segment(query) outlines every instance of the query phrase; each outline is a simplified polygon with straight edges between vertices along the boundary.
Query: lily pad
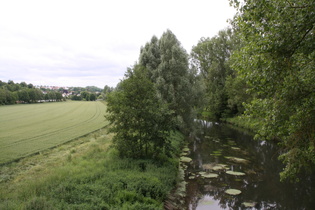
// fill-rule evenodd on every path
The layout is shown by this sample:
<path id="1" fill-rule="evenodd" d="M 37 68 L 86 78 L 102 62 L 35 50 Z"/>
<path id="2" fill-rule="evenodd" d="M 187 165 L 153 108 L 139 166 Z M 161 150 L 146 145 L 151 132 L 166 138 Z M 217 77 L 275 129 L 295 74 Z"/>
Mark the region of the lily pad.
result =
<path id="1" fill-rule="evenodd" d="M 237 147 L 231 147 L 231 149 L 236 151 L 240 151 L 241 149 Z"/>
<path id="2" fill-rule="evenodd" d="M 248 160 L 242 158 L 227 156 L 225 156 L 225 158 L 236 163 L 241 163 L 245 164 L 249 162 Z"/>
<path id="3" fill-rule="evenodd" d="M 215 166 L 213 168 L 214 171 L 224 170 L 226 168 L 218 165 Z"/>
<path id="4" fill-rule="evenodd" d="M 246 174 L 242 172 L 238 172 L 229 170 L 230 171 L 226 171 L 227 174 L 238 176 L 242 176 L 246 175 Z"/>
<path id="5" fill-rule="evenodd" d="M 185 149 L 184 147 L 182 151 L 185 152 L 189 152 L 190 151 L 188 147 L 185 147 Z"/>
<path id="6" fill-rule="evenodd" d="M 189 180 L 194 179 L 197 178 L 193 175 L 189 176 L 188 179 L 191 179 Z"/>
<path id="7" fill-rule="evenodd" d="M 207 178 L 217 178 L 218 176 L 218 174 L 210 173 L 202 172 L 198 173 L 202 176 L 200 177 Z"/>
<path id="8" fill-rule="evenodd" d="M 188 155 L 188 152 L 183 152 L 179 155 L 184 156 Z"/>
<path id="9" fill-rule="evenodd" d="M 208 164 L 203 164 L 202 166 L 204 170 L 213 170 L 215 171 L 222 170 L 226 169 L 227 165 L 223 164 L 220 164 L 210 163 Z"/>
<path id="10" fill-rule="evenodd" d="M 247 208 L 251 207 L 255 207 L 256 203 L 257 202 L 243 202 L 242 205 L 243 205 Z"/>
<path id="11" fill-rule="evenodd" d="M 236 189 L 229 189 L 225 191 L 226 194 L 233 195 L 237 195 L 241 194 L 241 191 Z"/>
<path id="12" fill-rule="evenodd" d="M 185 163 L 189 163 L 193 160 L 191 158 L 182 156 L 181 158 L 180 156 L 180 161 Z"/>
<path id="13" fill-rule="evenodd" d="M 210 206 L 216 203 L 215 202 L 215 201 L 210 198 L 207 198 L 205 197 L 199 201 L 198 206 L 206 206 L 204 207 Z"/>

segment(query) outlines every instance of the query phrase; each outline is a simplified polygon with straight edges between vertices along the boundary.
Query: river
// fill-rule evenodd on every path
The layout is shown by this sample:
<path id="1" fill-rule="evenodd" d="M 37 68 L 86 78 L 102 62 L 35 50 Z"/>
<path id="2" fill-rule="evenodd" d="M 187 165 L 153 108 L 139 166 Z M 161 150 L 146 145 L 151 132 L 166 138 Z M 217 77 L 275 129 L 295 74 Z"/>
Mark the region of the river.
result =
<path id="1" fill-rule="evenodd" d="M 270 142 L 254 140 L 251 135 L 243 131 L 237 130 L 227 125 L 202 121 L 199 122 L 201 126 L 191 138 L 190 151 L 187 156 L 193 159 L 186 171 L 187 192 L 186 201 L 187 209 L 193 210 L 239 209 L 315 209 L 315 178 L 310 176 L 300 177 L 301 181 L 294 184 L 287 182 L 280 182 L 279 174 L 283 168 L 282 163 L 278 160 L 279 150 L 276 144 Z M 240 191 L 234 191 L 239 195 L 230 195 L 228 189 L 235 189 Z M 204 178 L 205 175 L 214 174 L 211 178 Z"/>

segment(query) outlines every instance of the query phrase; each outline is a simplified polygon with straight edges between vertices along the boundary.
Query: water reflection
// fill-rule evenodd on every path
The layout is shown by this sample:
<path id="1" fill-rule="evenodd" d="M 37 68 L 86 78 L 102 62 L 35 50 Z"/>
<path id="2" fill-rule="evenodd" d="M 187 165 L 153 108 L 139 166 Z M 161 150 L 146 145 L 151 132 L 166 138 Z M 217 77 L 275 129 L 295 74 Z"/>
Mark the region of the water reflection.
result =
<path id="1" fill-rule="evenodd" d="M 315 190 L 314 177 L 304 177 L 302 182 L 298 184 L 284 183 L 280 182 L 279 173 L 282 169 L 282 164 L 278 160 L 278 150 L 276 145 L 265 141 L 256 141 L 251 138 L 253 137 L 245 132 L 240 132 L 225 125 L 203 121 L 196 121 L 200 126 L 196 133 L 191 136 L 193 140 L 190 146 L 191 152 L 190 156 L 193 160 L 192 164 L 188 167 L 187 175 L 188 189 L 187 198 L 187 207 L 193 210 L 198 209 L 303 209 L 313 209 L 315 202 Z M 217 178 L 202 178 L 200 171 L 215 173 L 219 175 Z M 242 194 L 234 196 L 226 194 L 225 191 L 230 188 L 241 190 Z M 226 168 L 215 167 L 224 165 Z M 226 171 L 231 171 L 231 174 L 227 174 Z M 241 173 L 245 173 L 245 176 L 240 176 Z M 253 206 L 246 208 L 245 205 Z M 242 172 L 239 174 L 233 172 Z"/>

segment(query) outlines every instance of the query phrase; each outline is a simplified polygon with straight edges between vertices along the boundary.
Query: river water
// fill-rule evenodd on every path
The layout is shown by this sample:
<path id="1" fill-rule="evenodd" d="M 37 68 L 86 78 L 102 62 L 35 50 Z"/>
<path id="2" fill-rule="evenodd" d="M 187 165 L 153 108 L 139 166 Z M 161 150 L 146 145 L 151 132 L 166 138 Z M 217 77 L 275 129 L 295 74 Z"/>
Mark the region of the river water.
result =
<path id="1" fill-rule="evenodd" d="M 202 121 L 198 121 L 201 125 L 197 132 L 191 138 L 192 140 L 189 146 L 190 152 L 188 156 L 193 160 L 188 166 L 186 173 L 187 191 L 187 195 L 186 199 L 187 209 L 195 210 L 222 209 L 315 209 L 315 178 L 310 176 L 300 177 L 301 181 L 297 184 L 293 184 L 288 182 L 280 182 L 279 174 L 283 167 L 282 163 L 278 160 L 279 150 L 275 144 L 269 142 L 253 140 L 252 136 L 246 132 L 237 130 L 227 125 Z M 214 178 L 203 178 L 199 172 L 204 172 L 219 175 Z M 225 191 L 229 189 L 236 189 L 242 192 L 238 195 L 229 195 Z M 235 175 L 233 172 L 243 172 Z M 227 171 L 233 171 L 228 175 Z"/>

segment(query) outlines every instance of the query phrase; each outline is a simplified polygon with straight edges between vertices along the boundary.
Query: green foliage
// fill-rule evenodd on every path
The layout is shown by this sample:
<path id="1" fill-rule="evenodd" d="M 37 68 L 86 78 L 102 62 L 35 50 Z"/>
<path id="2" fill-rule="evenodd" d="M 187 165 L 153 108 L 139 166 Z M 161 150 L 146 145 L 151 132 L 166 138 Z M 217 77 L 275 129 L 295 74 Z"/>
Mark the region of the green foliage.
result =
<path id="1" fill-rule="evenodd" d="M 83 91 L 80 93 L 83 100 L 88 101 L 90 100 L 90 96 L 89 92 L 85 91 Z"/>
<path id="2" fill-rule="evenodd" d="M 102 93 L 102 97 L 105 101 L 107 99 L 107 95 L 113 91 L 114 91 L 114 88 L 110 87 L 107 85 L 105 85 L 105 86 Z"/>
<path id="3" fill-rule="evenodd" d="M 88 86 L 84 89 L 87 89 L 85 90 L 91 93 L 103 92 L 102 91 L 102 89 L 95 86 Z"/>
<path id="4" fill-rule="evenodd" d="M 170 135 L 170 131 L 174 129 L 174 124 L 171 116 L 172 112 L 168 108 L 166 104 L 159 98 L 155 87 L 148 77 L 148 73 L 147 68 L 137 65 L 132 69 L 128 69 L 125 75 L 125 79 L 120 84 L 120 89 L 110 94 L 107 99 L 107 118 L 112 125 L 111 132 L 115 132 L 114 143 L 122 156 L 137 158 L 150 156 L 155 157 L 161 152 L 167 154 L 170 144 L 166 139 Z"/>
<path id="5" fill-rule="evenodd" d="M 94 146 L 90 146 L 85 153 L 69 162 L 65 162 L 62 166 L 51 169 L 47 175 L 12 186 L 14 190 L 4 194 L 4 189 L 0 189 L 0 209 L 16 209 L 18 205 L 20 209 L 129 209 L 163 209 L 163 203 L 169 193 L 176 183 L 178 160 L 174 159 L 168 159 L 162 162 L 157 162 L 153 160 L 138 160 L 118 157 L 116 149 L 111 148 L 106 151 L 102 150 L 102 145 L 108 141 L 100 140 Z M 178 133 L 173 133 L 172 138 L 168 139 L 175 145 L 181 145 L 184 137 Z M 179 154 L 173 153 L 174 157 Z"/>
<path id="6" fill-rule="evenodd" d="M 96 95 L 92 93 L 91 95 L 90 93 L 90 101 L 95 101 L 96 99 Z"/>
<path id="7" fill-rule="evenodd" d="M 79 94 L 75 94 L 71 96 L 71 100 L 82 101 L 80 100 L 87 101 L 95 101 L 96 99 L 96 95 L 95 93 L 84 90 L 85 91 L 81 91 Z M 93 85 L 92 87 L 94 87 Z M 57 92 L 56 94 L 58 94 Z"/>
<path id="8" fill-rule="evenodd" d="M 234 20 L 239 30 L 239 36 L 243 47 L 233 55 L 233 66 L 237 71 L 239 78 L 246 82 L 248 88 L 254 99 L 246 105 L 248 116 L 261 120 L 263 125 L 259 132 L 261 136 L 271 139 L 278 139 L 283 149 L 281 158 L 287 166 L 281 174 L 281 178 L 295 178 L 297 174 L 303 171 L 312 169 L 315 164 L 315 138 L 314 134 L 315 126 L 315 114 L 314 110 L 315 104 L 315 76 L 314 72 L 315 60 L 315 20 L 315 1 L 300 0 L 292 2 L 283 0 L 269 1 L 252 0 L 247 2 L 239 10 L 241 14 Z"/>
<path id="9" fill-rule="evenodd" d="M 214 120 L 218 120 L 223 117 L 230 113 L 238 112 L 241 108 L 241 103 L 238 103 L 238 107 L 234 107 L 234 104 L 229 106 L 233 101 L 229 101 L 228 94 L 228 89 L 233 87 L 226 87 L 226 81 L 228 77 L 232 75 L 232 70 L 230 69 L 229 60 L 231 53 L 237 46 L 234 36 L 233 31 L 230 29 L 219 31 L 218 35 L 212 38 L 202 38 L 197 45 L 193 47 L 191 54 L 191 60 L 192 64 L 200 73 L 203 79 L 206 90 L 206 103 L 205 110 L 210 113 L 209 117 Z"/>
<path id="10" fill-rule="evenodd" d="M 178 127 L 189 130 L 191 123 L 193 120 L 193 108 L 198 100 L 195 100 L 194 94 L 198 95 L 196 89 L 197 85 L 195 85 L 196 80 L 195 77 L 195 72 L 190 70 L 188 66 L 188 55 L 174 34 L 168 29 L 159 39 L 153 35 L 151 42 L 147 43 L 141 50 L 139 61 L 140 65 L 145 66 L 148 70 L 148 76 L 155 85 L 161 97 L 173 112 L 173 115 L 177 122 Z"/>
<path id="11" fill-rule="evenodd" d="M 59 92 L 50 91 L 46 94 L 44 95 L 42 91 L 42 90 L 35 88 L 32 84 L 28 84 L 28 85 L 24 82 L 19 83 L 15 83 L 11 80 L 7 83 L 0 81 L 0 105 L 14 104 L 18 102 L 19 103 L 35 103 L 43 101 L 41 100 L 54 101 L 61 101 L 63 98 L 61 93 Z"/>
<path id="12" fill-rule="evenodd" d="M 251 118 L 250 116 L 246 115 L 241 115 L 231 118 L 226 118 L 225 121 L 232 124 L 237 126 L 240 127 L 244 128 L 248 130 L 250 130 L 256 133 L 257 133 L 262 126 L 262 124 L 260 120 L 255 118 Z"/>
<path id="13" fill-rule="evenodd" d="M 82 97 L 77 95 L 73 95 L 71 98 L 71 100 L 80 101 L 82 100 Z"/>

